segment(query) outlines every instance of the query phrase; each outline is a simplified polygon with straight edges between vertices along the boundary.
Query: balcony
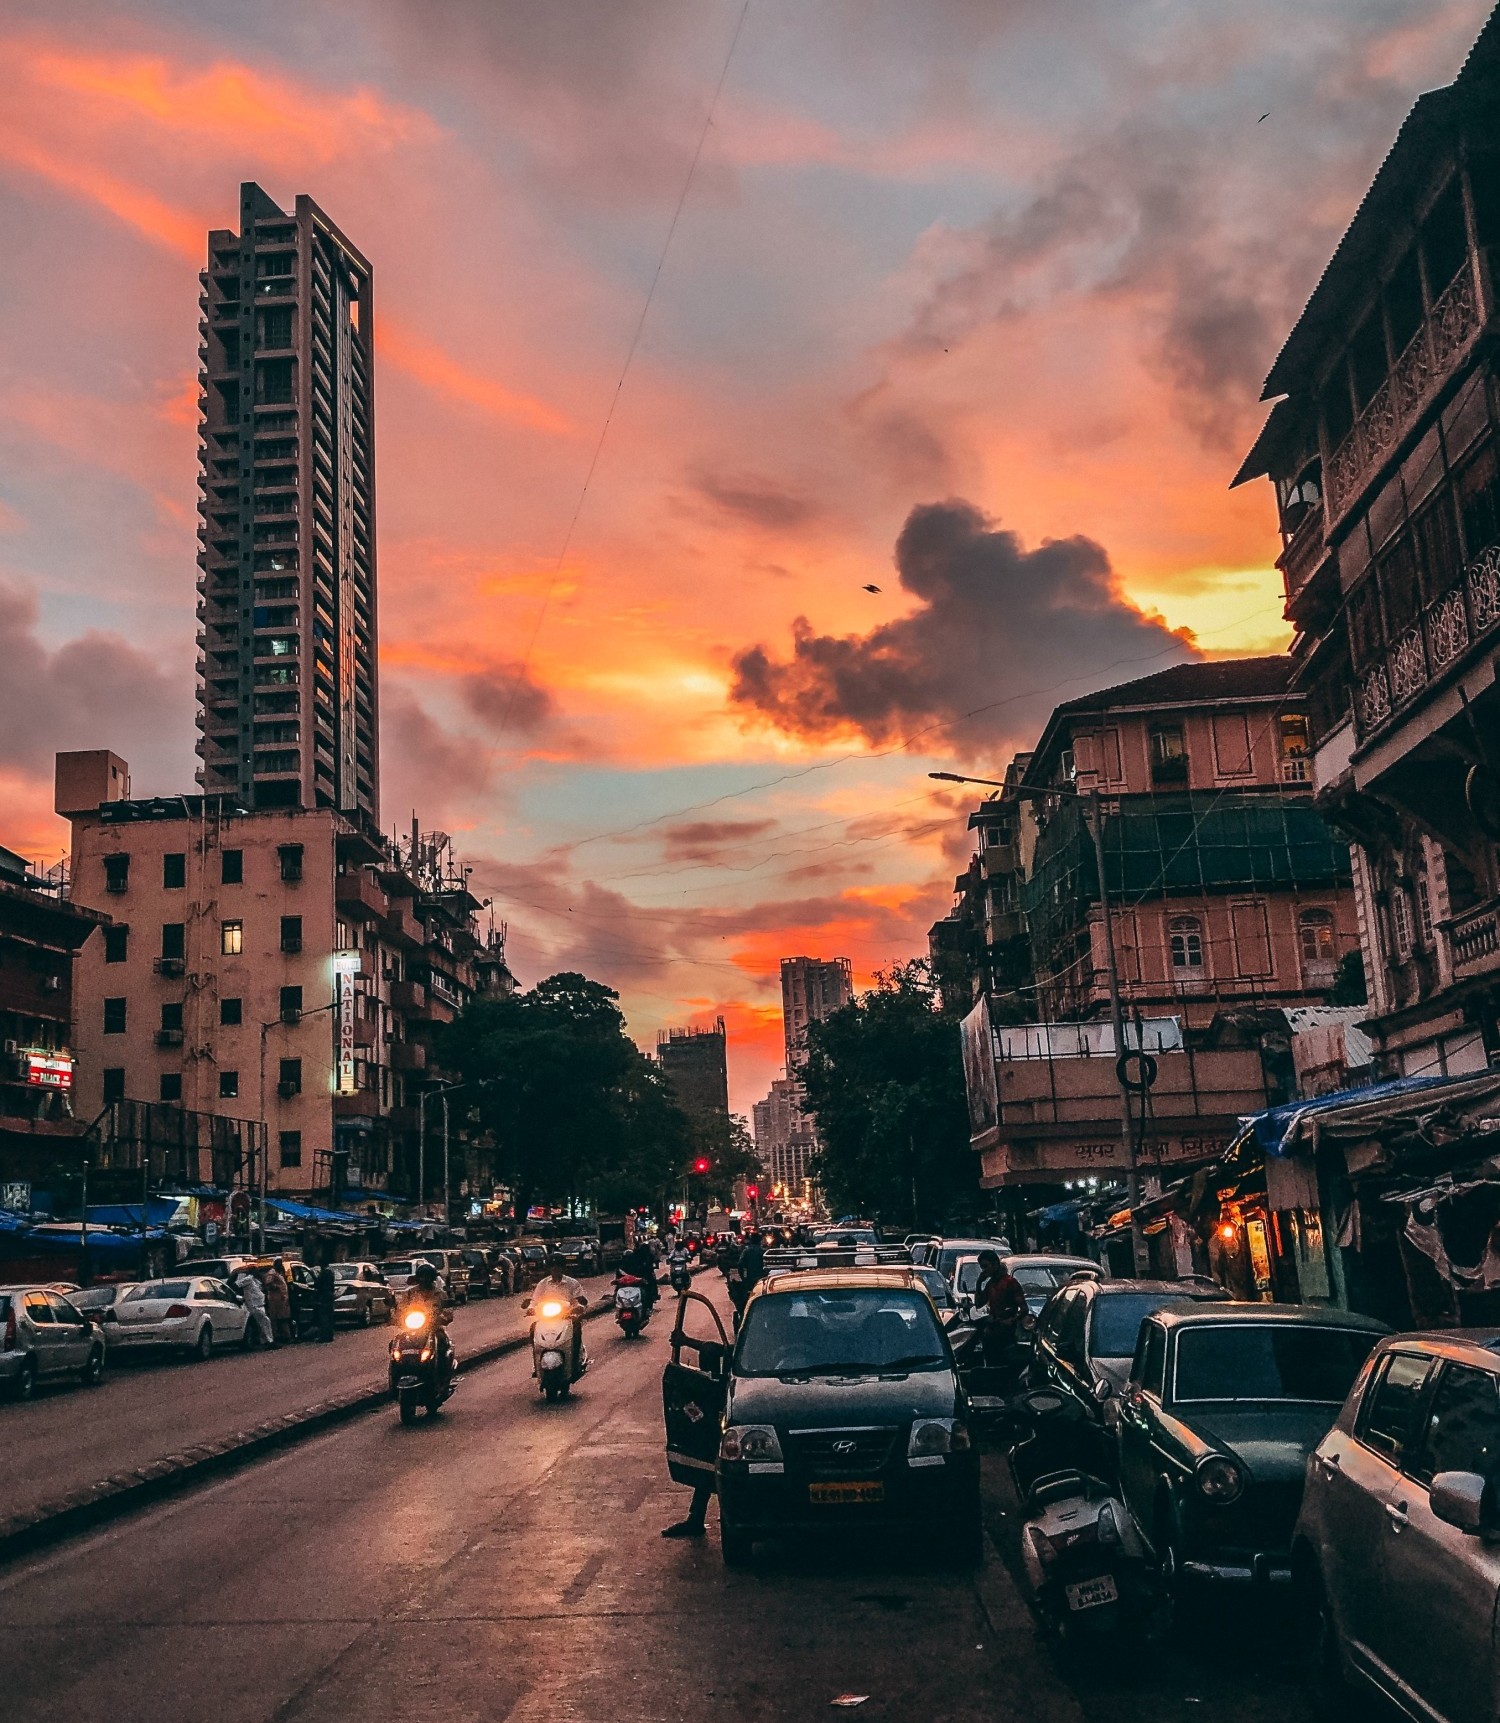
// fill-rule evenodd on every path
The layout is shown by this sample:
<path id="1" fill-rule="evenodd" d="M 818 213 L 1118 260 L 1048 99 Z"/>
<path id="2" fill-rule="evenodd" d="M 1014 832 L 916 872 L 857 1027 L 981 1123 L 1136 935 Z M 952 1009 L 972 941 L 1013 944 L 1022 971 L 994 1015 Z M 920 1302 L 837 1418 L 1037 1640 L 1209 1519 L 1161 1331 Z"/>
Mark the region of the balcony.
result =
<path id="1" fill-rule="evenodd" d="M 1455 981 L 1500 969 L 1500 899 L 1493 899 L 1486 903 L 1452 918 L 1447 925 Z"/>
<path id="2" fill-rule="evenodd" d="M 425 943 L 425 930 L 415 914 L 409 898 L 391 898 L 385 918 L 386 933 L 393 939 L 419 947 Z"/>
<path id="3" fill-rule="evenodd" d="M 185 973 L 185 960 L 181 957 L 169 957 L 163 956 L 155 959 L 153 963 L 154 973 L 166 978 L 181 978 Z"/>
<path id="4" fill-rule="evenodd" d="M 385 894 L 373 876 L 363 869 L 352 872 L 339 874 L 336 878 L 336 905 L 340 912 L 353 916 L 375 919 L 386 915 L 388 907 Z"/>
<path id="5" fill-rule="evenodd" d="M 333 1098 L 334 1119 L 349 1118 L 377 1118 L 380 1114 L 379 1096 L 372 1090 L 359 1090 L 352 1094 L 336 1094 Z"/>
<path id="6" fill-rule="evenodd" d="M 424 1044 L 408 1041 L 394 1041 L 389 1044 L 389 1064 L 393 1070 L 404 1072 L 423 1072 L 427 1066 L 427 1050 Z"/>
<path id="7" fill-rule="evenodd" d="M 424 1010 L 427 1003 L 427 993 L 425 988 L 419 981 L 404 980 L 390 983 L 390 1003 L 393 1010 L 404 1012 L 415 1012 Z"/>
<path id="8" fill-rule="evenodd" d="M 1500 546 L 1499 542 L 1486 548 L 1463 572 L 1456 582 L 1429 605 L 1418 621 L 1361 674 L 1356 691 L 1355 712 L 1361 745 L 1369 740 L 1482 640 L 1500 628 Z"/>
<path id="9" fill-rule="evenodd" d="M 1436 301 L 1427 318 L 1345 438 L 1329 456 L 1324 474 L 1331 526 L 1353 503 L 1423 410 L 1432 395 L 1452 372 L 1457 358 L 1482 325 L 1472 266 L 1467 263 Z"/>

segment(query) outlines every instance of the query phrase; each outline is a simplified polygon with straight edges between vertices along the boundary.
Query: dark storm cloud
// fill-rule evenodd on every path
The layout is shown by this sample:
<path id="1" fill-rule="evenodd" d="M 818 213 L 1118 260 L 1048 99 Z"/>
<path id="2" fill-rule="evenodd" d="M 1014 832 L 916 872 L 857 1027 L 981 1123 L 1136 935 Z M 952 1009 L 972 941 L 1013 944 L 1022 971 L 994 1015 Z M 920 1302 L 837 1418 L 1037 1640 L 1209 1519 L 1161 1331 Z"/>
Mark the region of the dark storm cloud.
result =
<path id="1" fill-rule="evenodd" d="M 171 757 L 162 750 L 162 736 L 190 735 L 191 681 L 169 673 L 155 659 L 116 636 L 92 630 L 51 651 L 37 635 L 38 603 L 31 593 L 13 584 L 0 585 L 0 762 L 29 772 L 48 771 L 55 750 L 108 748 L 128 759 L 139 788 L 170 789 Z M 190 770 L 185 750 L 177 768 L 184 777 Z"/>
<path id="2" fill-rule="evenodd" d="M 759 644 L 735 656 L 731 702 L 792 734 L 817 738 L 853 728 L 878 745 L 991 706 L 964 726 L 965 739 L 1026 736 L 1059 699 L 1193 655 L 1185 639 L 1121 601 L 1104 548 L 1083 537 L 1044 541 L 1030 550 L 967 501 L 955 500 L 913 509 L 897 541 L 895 560 L 903 589 L 921 601 L 917 611 L 860 635 L 817 635 L 804 618 L 796 619 L 791 659 L 779 659 Z"/>
<path id="3" fill-rule="evenodd" d="M 411 809 L 432 820 L 438 810 L 450 810 L 475 793 L 486 791 L 491 776 L 487 752 L 470 739 L 449 732 L 431 715 L 409 688 L 385 679 L 381 705 L 381 765 L 384 784 L 383 800 L 398 818 Z"/>
<path id="4" fill-rule="evenodd" d="M 806 525 L 823 512 L 815 501 L 770 479 L 747 473 L 727 473 L 698 468 L 690 473 L 689 482 L 697 493 L 721 510 L 761 527 L 776 530 Z"/>
<path id="5" fill-rule="evenodd" d="M 462 678 L 459 689 L 466 707 L 489 728 L 527 734 L 535 732 L 555 715 L 556 705 L 550 692 L 530 676 L 524 665 L 513 661 L 495 665 L 483 671 L 470 673 Z"/>
<path id="6" fill-rule="evenodd" d="M 737 819 L 686 821 L 667 827 L 660 835 L 664 858 L 673 861 L 710 861 L 774 830 L 777 823 L 774 819 Z"/>

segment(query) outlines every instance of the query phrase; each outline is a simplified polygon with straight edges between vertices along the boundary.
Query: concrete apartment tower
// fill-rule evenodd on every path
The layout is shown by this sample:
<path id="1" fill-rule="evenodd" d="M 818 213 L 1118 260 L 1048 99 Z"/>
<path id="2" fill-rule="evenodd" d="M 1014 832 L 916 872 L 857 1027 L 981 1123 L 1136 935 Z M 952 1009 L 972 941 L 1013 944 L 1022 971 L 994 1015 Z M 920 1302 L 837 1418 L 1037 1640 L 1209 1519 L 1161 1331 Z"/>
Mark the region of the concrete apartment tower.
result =
<path id="1" fill-rule="evenodd" d="M 199 710 L 199 781 L 207 795 L 232 796 L 246 809 L 333 809 L 378 824 L 378 755 L 372 273 L 369 264 L 309 197 L 299 195 L 289 215 L 256 184 L 241 186 L 239 231 L 212 230 L 200 295 Z"/>
<path id="2" fill-rule="evenodd" d="M 804 957 L 782 959 L 780 964 L 787 1076 L 796 1077 L 807 1059 L 807 1031 L 810 1024 L 822 1020 L 853 1000 L 852 961 L 847 958 L 820 959 Z"/>

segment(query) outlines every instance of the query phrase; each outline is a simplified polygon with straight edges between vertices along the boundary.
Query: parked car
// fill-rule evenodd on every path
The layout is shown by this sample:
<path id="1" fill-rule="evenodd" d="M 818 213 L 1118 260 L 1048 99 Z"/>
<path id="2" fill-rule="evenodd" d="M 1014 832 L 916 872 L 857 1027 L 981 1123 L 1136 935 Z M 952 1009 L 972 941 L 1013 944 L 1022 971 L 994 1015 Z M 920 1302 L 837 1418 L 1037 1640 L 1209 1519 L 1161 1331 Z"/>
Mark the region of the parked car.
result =
<path id="1" fill-rule="evenodd" d="M 368 1261 L 336 1263 L 332 1267 L 335 1283 L 335 1320 L 345 1320 L 367 1327 L 375 1323 L 388 1321 L 395 1305 L 394 1296 L 376 1265 Z"/>
<path id="2" fill-rule="evenodd" d="M 499 1296 L 511 1290 L 512 1266 L 502 1251 L 493 1246 L 470 1246 L 461 1251 L 467 1266 L 470 1296 Z"/>
<path id="3" fill-rule="evenodd" d="M 417 1259 L 432 1262 L 447 1283 L 451 1297 L 456 1304 L 467 1304 L 469 1293 L 468 1265 L 459 1249 L 430 1248 L 412 1253 Z"/>
<path id="4" fill-rule="evenodd" d="M 524 1240 L 519 1248 L 525 1275 L 523 1285 L 533 1284 L 545 1276 L 550 1246 L 544 1242 L 534 1239 Z"/>
<path id="5" fill-rule="evenodd" d="M 379 1266 L 381 1274 L 394 1301 L 399 1302 L 420 1263 L 427 1259 L 416 1257 L 404 1257 L 384 1260 Z"/>
<path id="6" fill-rule="evenodd" d="M 935 1266 L 920 1265 L 912 1269 L 913 1278 L 929 1296 L 946 1331 L 958 1321 L 961 1313 L 959 1303 L 950 1284 Z"/>
<path id="7" fill-rule="evenodd" d="M 1213 1281 L 1130 1280 L 1104 1281 L 1082 1273 L 1053 1292 L 1037 1317 L 1030 1385 L 1055 1387 L 1075 1401 L 1093 1418 L 1099 1418 L 1103 1402 L 1120 1393 L 1127 1385 L 1142 1321 L 1155 1310 L 1187 1308 L 1206 1302 L 1227 1302 L 1228 1294 Z"/>
<path id="8" fill-rule="evenodd" d="M 1118 1451 L 1121 1493 L 1160 1571 L 1178 1596 L 1198 1580 L 1284 1582 L 1291 1578 L 1291 1545 L 1309 1453 L 1326 1434 L 1373 1347 L 1389 1328 L 1371 1318 L 1320 1307 L 1230 1302 L 1154 1312 L 1142 1322 L 1128 1384 L 1119 1399 Z"/>
<path id="9" fill-rule="evenodd" d="M 110 1346 L 121 1348 L 167 1348 L 200 1360 L 208 1359 L 217 1345 L 254 1345 L 254 1329 L 249 1326 L 247 1309 L 237 1293 L 225 1282 L 204 1277 L 177 1277 L 144 1281 L 134 1286 L 116 1305 L 116 1321 L 110 1325 Z"/>
<path id="10" fill-rule="evenodd" d="M 1500 1588 L 1500 1504 L 1494 1483 L 1500 1466 L 1500 1332 L 1490 1330 L 1390 1338 L 1378 1345 L 1329 1432 L 1313 1451 L 1292 1549 L 1294 1576 L 1304 1590 L 1308 1620 L 1315 1623 L 1319 1671 L 1329 1688 L 1348 1680 L 1375 1689 L 1413 1718 L 1451 1723 L 1490 1723 L 1500 1706 L 1500 1653 L 1494 1632 Z"/>
<path id="11" fill-rule="evenodd" d="M 42 1286 L 0 1287 L 0 1382 L 15 1399 L 30 1399 L 41 1381 L 74 1374 L 88 1387 L 102 1384 L 106 1358 L 106 1344 L 98 1329 L 63 1295 Z"/>
<path id="12" fill-rule="evenodd" d="M 66 1295 L 69 1301 L 93 1323 L 108 1324 L 116 1321 L 118 1302 L 136 1283 L 128 1282 L 102 1283 Z"/>
<path id="13" fill-rule="evenodd" d="M 971 1439 L 969 1406 L 950 1349 L 929 1297 L 908 1268 L 791 1271 L 764 1282 L 747 1304 L 732 1353 L 714 1306 L 697 1293 L 681 1294 L 663 1386 L 669 1466 L 677 1481 L 695 1482 L 716 1463 L 723 1558 L 731 1567 L 747 1561 L 758 1538 L 792 1535 L 837 1538 L 852 1526 L 916 1529 L 941 1537 L 954 1556 L 968 1563 L 983 1558 L 978 1456 Z"/>
<path id="14" fill-rule="evenodd" d="M 555 1247 L 557 1254 L 561 1255 L 568 1273 L 576 1275 L 593 1275 L 601 1272 L 602 1258 L 601 1247 L 598 1238 L 583 1236 L 563 1238 Z"/>

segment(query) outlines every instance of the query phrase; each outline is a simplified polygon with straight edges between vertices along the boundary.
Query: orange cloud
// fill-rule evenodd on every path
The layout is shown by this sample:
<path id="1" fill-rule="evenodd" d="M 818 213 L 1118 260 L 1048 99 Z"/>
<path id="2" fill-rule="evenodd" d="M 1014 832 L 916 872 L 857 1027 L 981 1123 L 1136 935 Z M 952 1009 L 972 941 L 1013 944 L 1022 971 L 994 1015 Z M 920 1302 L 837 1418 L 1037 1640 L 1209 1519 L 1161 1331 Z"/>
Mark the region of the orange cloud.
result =
<path id="1" fill-rule="evenodd" d="M 66 159 L 48 152 L 17 129 L 0 129 L 0 160 L 43 179 L 60 190 L 103 209 L 160 247 L 196 262 L 204 253 L 206 241 L 203 224 L 187 213 L 172 206 L 150 192 L 129 183 L 86 161 Z"/>
<path id="2" fill-rule="evenodd" d="M 564 414 L 538 399 L 509 389 L 495 380 L 467 370 L 443 350 L 419 336 L 404 323 L 383 314 L 376 329 L 379 356 L 427 388 L 491 415 L 555 436 L 575 435 L 575 427 Z"/>

